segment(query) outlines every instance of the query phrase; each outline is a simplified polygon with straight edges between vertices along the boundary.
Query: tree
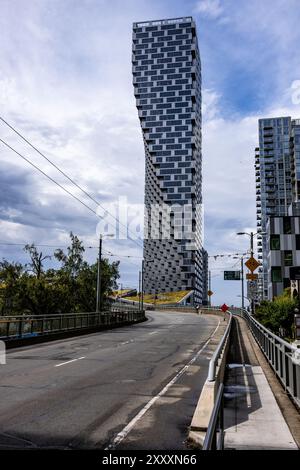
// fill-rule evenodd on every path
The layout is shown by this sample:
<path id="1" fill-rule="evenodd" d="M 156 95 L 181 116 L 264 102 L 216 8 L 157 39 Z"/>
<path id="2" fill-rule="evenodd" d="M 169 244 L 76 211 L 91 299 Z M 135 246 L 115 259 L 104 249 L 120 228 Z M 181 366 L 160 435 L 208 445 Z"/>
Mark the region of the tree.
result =
<path id="1" fill-rule="evenodd" d="M 18 309 L 18 304 L 19 282 L 21 276 L 24 268 L 23 268 L 22 264 L 18 263 L 10 262 L 4 259 L 0 263 L 0 275 L 1 297 L 0 307 L 1 309 L 1 314 L 3 315 L 12 313 L 16 309 Z"/>
<path id="2" fill-rule="evenodd" d="M 95 311 L 96 306 L 97 262 L 91 265 L 83 259 L 84 247 L 82 242 L 71 231 L 70 235 L 71 243 L 65 254 L 62 250 L 56 250 L 54 257 L 61 262 L 61 268 L 44 270 L 43 261 L 51 256 L 43 256 L 43 253 L 38 251 L 34 244 L 26 245 L 24 249 L 31 257 L 30 271 L 26 271 L 20 263 L 10 263 L 4 259 L 0 264 L 0 310 L 2 314 L 20 314 L 27 313 L 35 315 L 46 315 L 56 313 Z M 101 259 L 101 287 L 102 299 L 118 287 L 116 281 L 119 276 L 119 262 L 109 263 L 108 259 Z"/>
<path id="3" fill-rule="evenodd" d="M 55 258 L 62 263 L 62 269 L 69 273 L 71 277 L 75 278 L 78 274 L 84 262 L 83 258 L 83 254 L 85 250 L 82 241 L 70 231 L 71 245 L 67 249 L 67 254 L 64 253 L 62 249 L 56 250 L 54 254 Z"/>
<path id="4" fill-rule="evenodd" d="M 30 266 L 37 279 L 41 279 L 40 278 L 43 273 L 43 261 L 47 259 L 51 259 L 51 256 L 43 256 L 43 252 L 38 252 L 37 249 L 34 244 L 30 244 L 32 245 L 26 244 L 28 245 L 25 245 L 24 251 L 28 253 L 30 255 L 31 261 Z"/>
<path id="5" fill-rule="evenodd" d="M 288 339 L 291 339 L 293 335 L 294 315 L 294 310 L 297 306 L 297 299 L 291 299 L 290 294 L 290 289 L 286 289 L 283 294 L 277 297 L 272 301 L 262 301 L 260 305 L 256 310 L 256 317 L 264 326 L 276 334 L 282 336 L 282 332 Z"/>

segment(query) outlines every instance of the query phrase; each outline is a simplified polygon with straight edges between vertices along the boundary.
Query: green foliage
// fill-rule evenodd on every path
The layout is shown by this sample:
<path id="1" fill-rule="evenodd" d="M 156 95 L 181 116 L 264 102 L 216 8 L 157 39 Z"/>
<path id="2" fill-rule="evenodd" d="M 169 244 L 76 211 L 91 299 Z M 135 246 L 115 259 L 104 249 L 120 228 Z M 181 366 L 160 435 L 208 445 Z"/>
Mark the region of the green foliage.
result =
<path id="1" fill-rule="evenodd" d="M 43 262 L 51 256 L 45 256 L 33 245 L 26 245 L 24 249 L 30 256 L 30 264 L 23 266 L 19 263 L 10 263 L 4 259 L 0 264 L 0 314 L 5 315 L 20 314 L 25 312 L 36 315 L 44 315 L 56 313 L 95 311 L 97 276 L 97 263 L 89 264 L 83 259 L 84 247 L 78 237 L 70 233 L 71 243 L 65 254 L 62 250 L 55 251 L 54 256 L 62 265 L 57 269 L 44 269 Z M 102 298 L 112 293 L 117 287 L 117 280 L 119 276 L 119 262 L 109 263 L 108 259 L 101 259 L 101 290 Z"/>
<path id="2" fill-rule="evenodd" d="M 17 300 L 20 288 L 19 286 L 19 282 L 23 272 L 23 266 L 19 263 L 11 263 L 6 260 L 2 260 L 0 263 L 0 310 L 3 315 L 7 314 L 12 311 L 14 311 L 17 306 Z"/>
<path id="3" fill-rule="evenodd" d="M 42 252 L 39 253 L 36 248 L 34 244 L 28 245 L 29 244 L 25 245 L 24 250 L 26 252 L 30 255 L 31 261 L 32 262 L 28 265 L 30 266 L 32 271 L 39 280 L 40 278 L 43 273 L 43 261 L 52 257 L 48 256 L 43 256 Z"/>
<path id="4" fill-rule="evenodd" d="M 288 338 L 292 338 L 293 334 L 294 316 L 294 309 L 299 306 L 297 299 L 291 299 L 289 289 L 286 289 L 283 294 L 277 297 L 272 301 L 262 301 L 260 305 L 256 309 L 256 318 L 267 328 L 273 332 L 282 336 L 282 335 Z"/>

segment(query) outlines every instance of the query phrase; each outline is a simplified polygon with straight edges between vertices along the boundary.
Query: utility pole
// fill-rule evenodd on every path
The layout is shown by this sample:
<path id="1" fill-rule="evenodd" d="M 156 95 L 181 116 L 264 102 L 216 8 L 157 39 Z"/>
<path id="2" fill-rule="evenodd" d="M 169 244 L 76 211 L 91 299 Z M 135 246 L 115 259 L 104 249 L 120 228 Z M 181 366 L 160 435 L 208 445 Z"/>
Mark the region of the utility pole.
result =
<path id="1" fill-rule="evenodd" d="M 208 282 L 209 286 L 208 290 L 211 291 L 211 272 L 210 269 L 208 274 L 209 276 Z M 211 307 L 211 296 L 209 296 L 209 307 Z"/>
<path id="2" fill-rule="evenodd" d="M 98 263 L 97 278 L 97 287 L 96 306 L 96 313 L 99 313 L 101 309 L 101 267 L 102 247 L 102 234 L 100 234 L 99 243 Z"/>
<path id="3" fill-rule="evenodd" d="M 241 260 L 241 274 L 242 290 L 242 310 L 244 310 L 244 259 L 242 255 Z"/>
<path id="4" fill-rule="evenodd" d="M 237 235 L 246 235 L 250 236 L 250 248 L 251 258 L 254 257 L 254 246 L 253 239 L 254 241 L 254 236 L 259 234 L 262 235 L 266 235 L 266 232 L 255 233 L 251 232 L 250 233 L 246 232 L 237 232 Z M 254 300 L 252 298 L 250 302 L 251 308 L 251 312 L 253 316 L 255 312 L 254 304 Z"/>

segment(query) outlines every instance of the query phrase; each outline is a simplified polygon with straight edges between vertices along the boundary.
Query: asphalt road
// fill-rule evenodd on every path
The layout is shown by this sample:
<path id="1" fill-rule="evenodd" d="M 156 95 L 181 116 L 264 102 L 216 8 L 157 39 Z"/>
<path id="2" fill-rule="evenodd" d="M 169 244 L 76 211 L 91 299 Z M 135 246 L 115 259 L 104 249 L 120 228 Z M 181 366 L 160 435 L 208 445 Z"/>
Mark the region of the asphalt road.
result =
<path id="1" fill-rule="evenodd" d="M 200 316 L 186 313 L 153 312 L 148 314 L 149 321 L 140 324 L 54 342 L 12 350 L 7 353 L 7 365 L 0 365 L 0 449 L 23 448 L 50 448 L 61 449 L 84 448 L 153 449 L 158 450 L 185 449 L 187 433 L 207 372 L 209 359 L 224 328 L 223 320 L 213 315 Z"/>

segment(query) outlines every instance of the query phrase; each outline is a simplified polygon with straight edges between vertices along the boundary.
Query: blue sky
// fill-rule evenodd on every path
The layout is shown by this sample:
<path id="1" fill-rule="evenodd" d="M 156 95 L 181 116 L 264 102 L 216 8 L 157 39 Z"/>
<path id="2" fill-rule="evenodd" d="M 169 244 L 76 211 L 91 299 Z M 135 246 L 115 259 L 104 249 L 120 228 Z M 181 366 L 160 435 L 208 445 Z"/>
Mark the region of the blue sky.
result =
<path id="1" fill-rule="evenodd" d="M 113 203 L 118 195 L 126 195 L 131 203 L 143 203 L 144 159 L 142 139 L 134 100 L 131 73 L 131 30 L 132 22 L 191 15 L 196 19 L 202 65 L 203 85 L 203 189 L 205 217 L 205 245 L 210 255 L 246 251 L 249 239 L 235 236 L 237 231 L 255 229 L 255 206 L 254 149 L 257 144 L 257 119 L 264 116 L 281 115 L 300 117 L 300 105 L 294 102 L 292 86 L 300 77 L 300 62 L 296 47 L 300 38 L 299 20 L 300 5 L 298 0 L 174 0 L 5 0 L 1 0 L 0 107 L 2 116 L 15 126 L 86 189 L 103 203 Z M 0 146 L 0 241 L 13 243 L 66 244 L 69 230 L 73 230 L 89 245 L 95 246 L 97 219 L 37 173 L 15 155 Z M 236 260 L 210 258 L 215 303 L 239 303 L 239 284 L 221 281 L 223 269 L 234 267 Z M 105 241 L 106 249 L 119 254 L 137 256 L 129 260 L 121 258 L 122 284 L 130 286 L 137 285 L 141 251 L 137 246 L 126 241 Z M 0 135 L 63 184 L 67 181 L 0 123 Z M 0 246 L 0 258 L 26 260 L 21 248 Z M 87 257 L 91 262 L 96 256 L 95 249 L 87 250 Z"/>

